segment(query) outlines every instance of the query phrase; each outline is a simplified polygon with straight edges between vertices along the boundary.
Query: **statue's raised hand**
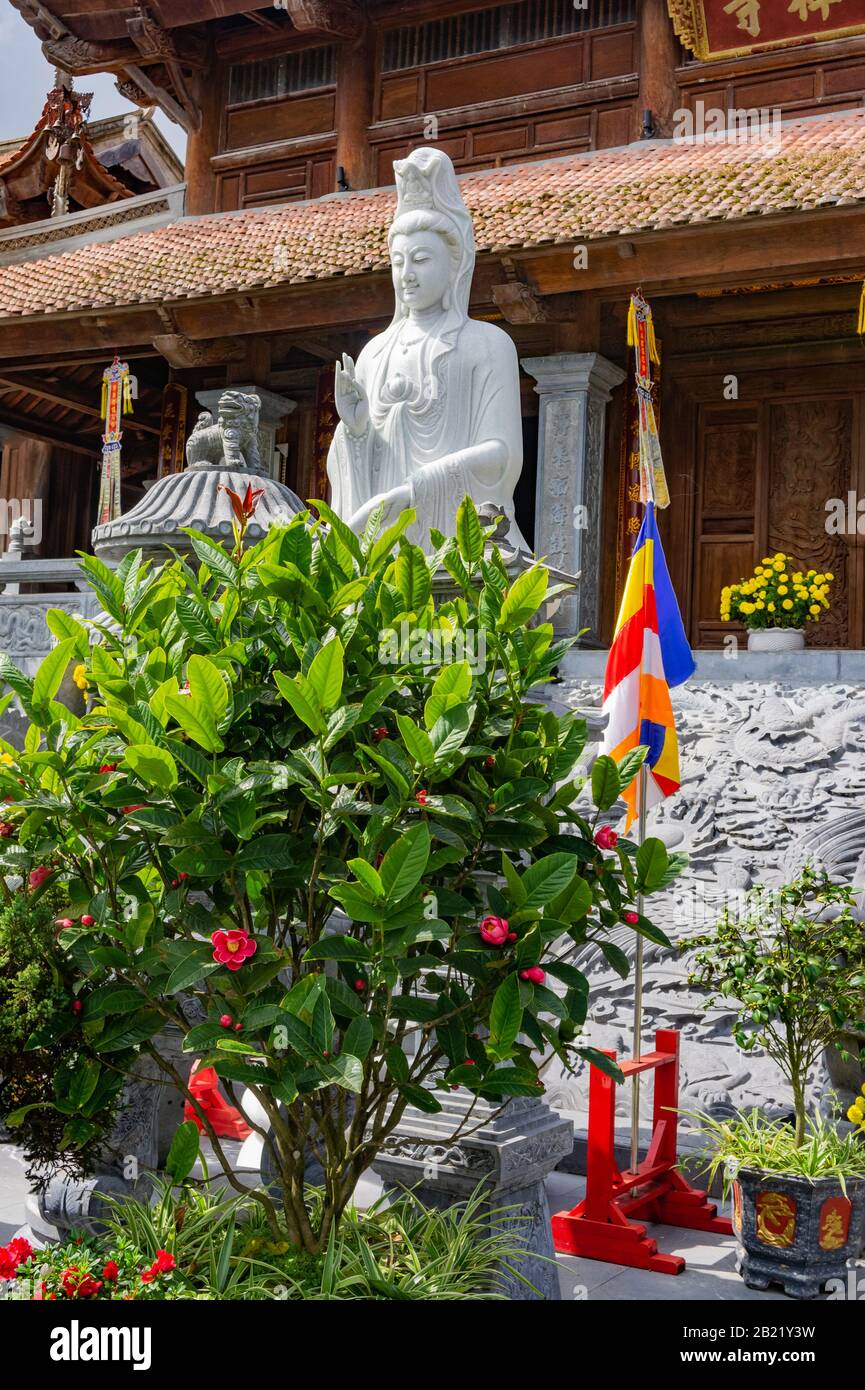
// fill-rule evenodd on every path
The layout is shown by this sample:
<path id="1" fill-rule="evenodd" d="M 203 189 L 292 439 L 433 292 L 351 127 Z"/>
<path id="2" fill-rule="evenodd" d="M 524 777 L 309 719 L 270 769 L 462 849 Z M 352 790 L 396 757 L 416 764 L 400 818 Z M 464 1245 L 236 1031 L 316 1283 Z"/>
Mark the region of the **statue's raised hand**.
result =
<path id="1" fill-rule="evenodd" d="M 357 378 L 355 364 L 351 356 L 343 353 L 342 364 L 337 361 L 335 369 L 335 404 L 341 420 L 351 434 L 361 436 L 365 434 L 369 423 L 369 403 L 365 388 Z"/>

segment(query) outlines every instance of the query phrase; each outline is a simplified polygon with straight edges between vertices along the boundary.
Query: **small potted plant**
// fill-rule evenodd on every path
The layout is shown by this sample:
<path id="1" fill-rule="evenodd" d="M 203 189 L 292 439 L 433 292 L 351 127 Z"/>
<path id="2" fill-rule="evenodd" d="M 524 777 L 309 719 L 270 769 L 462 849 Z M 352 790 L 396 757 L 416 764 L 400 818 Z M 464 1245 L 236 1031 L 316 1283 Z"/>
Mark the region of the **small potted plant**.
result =
<path id="1" fill-rule="evenodd" d="M 805 640 L 804 628 L 807 622 L 819 622 L 822 611 L 829 609 L 829 590 L 834 578 L 833 574 L 797 568 L 794 560 L 781 551 L 757 564 L 753 577 L 724 587 L 721 594 L 720 613 L 722 621 L 738 620 L 748 630 L 748 650 L 767 652 L 789 651 L 803 648 Z"/>
<path id="2" fill-rule="evenodd" d="M 733 1009 L 733 1039 L 745 1053 L 760 1047 L 776 1064 L 792 1090 L 794 1122 L 771 1121 L 757 1111 L 729 1123 L 702 1117 L 702 1125 L 714 1141 L 713 1169 L 723 1164 L 733 1185 L 734 1227 L 738 1240 L 738 1269 L 750 1287 L 765 1288 L 774 1281 L 796 1297 L 814 1297 L 829 1278 L 844 1277 L 846 1261 L 858 1255 L 865 1230 L 865 1145 L 854 1135 L 841 1136 L 834 1128 L 809 1117 L 806 1095 L 807 1075 L 829 1045 L 838 1045 L 851 1020 L 861 1017 L 865 1003 L 865 938 L 853 914 L 855 899 L 851 888 L 834 883 L 825 873 L 806 867 L 798 878 L 778 890 L 753 889 L 740 916 L 725 910 L 714 930 L 682 944 L 697 953 L 691 981 L 711 991 L 710 1004 Z"/>

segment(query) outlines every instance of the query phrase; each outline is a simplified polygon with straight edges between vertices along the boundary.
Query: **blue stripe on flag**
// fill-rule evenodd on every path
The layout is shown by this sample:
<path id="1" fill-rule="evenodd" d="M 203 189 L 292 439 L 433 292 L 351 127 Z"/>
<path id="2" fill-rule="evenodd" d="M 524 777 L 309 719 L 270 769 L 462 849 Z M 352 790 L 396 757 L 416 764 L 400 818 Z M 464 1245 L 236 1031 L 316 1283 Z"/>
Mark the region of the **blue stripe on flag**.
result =
<path id="1" fill-rule="evenodd" d="M 655 594 L 659 638 L 666 681 L 670 688 L 680 685 L 694 673 L 696 666 L 684 629 L 678 605 L 669 574 L 657 527 L 654 505 L 651 501 L 647 505 L 636 548 L 647 538 L 652 538 L 654 559 L 652 580 Z"/>
<path id="2" fill-rule="evenodd" d="M 667 732 L 667 727 L 645 719 L 640 723 L 639 744 L 649 749 L 646 759 L 647 766 L 653 767 L 657 763 L 663 750 Z"/>

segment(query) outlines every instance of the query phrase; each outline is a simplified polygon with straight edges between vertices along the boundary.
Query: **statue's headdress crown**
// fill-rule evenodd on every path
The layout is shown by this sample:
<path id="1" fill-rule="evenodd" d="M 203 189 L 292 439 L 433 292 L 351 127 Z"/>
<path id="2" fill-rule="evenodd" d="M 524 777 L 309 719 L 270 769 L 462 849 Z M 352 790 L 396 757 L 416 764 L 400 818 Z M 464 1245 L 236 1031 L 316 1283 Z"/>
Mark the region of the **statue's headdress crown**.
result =
<path id="1" fill-rule="evenodd" d="M 394 163 L 398 194 L 398 202 L 397 215 L 403 212 L 434 208 L 435 202 L 432 181 L 427 171 L 421 169 L 415 160 L 405 159 Z"/>

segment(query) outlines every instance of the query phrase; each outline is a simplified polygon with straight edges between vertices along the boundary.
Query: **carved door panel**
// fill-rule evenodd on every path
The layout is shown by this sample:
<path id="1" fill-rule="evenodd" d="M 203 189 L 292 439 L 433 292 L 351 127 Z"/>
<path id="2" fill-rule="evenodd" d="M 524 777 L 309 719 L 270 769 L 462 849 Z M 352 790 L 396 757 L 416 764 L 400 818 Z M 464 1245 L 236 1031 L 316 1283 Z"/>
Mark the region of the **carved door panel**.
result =
<path id="1" fill-rule="evenodd" d="M 691 622 L 691 641 L 696 646 L 717 646 L 730 627 L 720 621 L 719 604 L 721 587 L 750 572 L 758 539 L 764 488 L 760 467 L 763 433 L 760 406 L 728 403 L 701 406 L 698 420 L 694 554 L 695 566 Z"/>
<path id="2" fill-rule="evenodd" d="M 853 457 L 854 402 L 851 397 L 779 401 L 769 406 L 769 497 L 766 553 L 780 551 L 794 556 L 802 568 L 833 573 L 835 581 L 830 591 L 831 607 L 808 631 L 808 645 L 835 647 L 856 644 L 850 625 L 851 573 L 851 552 L 843 538 L 826 532 L 827 500 L 834 498 L 846 499 L 849 489 L 854 488 Z"/>
<path id="3" fill-rule="evenodd" d="M 718 610 L 721 587 L 748 576 L 763 555 L 780 551 L 792 556 L 801 568 L 834 573 L 831 610 L 808 629 L 808 646 L 839 647 L 861 646 L 863 639 L 863 602 L 861 593 L 861 561 L 842 537 L 826 531 L 827 503 L 834 498 L 846 499 L 849 491 L 862 495 L 865 470 L 861 398 L 851 393 L 802 398 L 792 373 L 782 393 L 770 400 L 699 405 L 698 412 L 692 603 L 688 626 L 693 645 L 718 646 L 731 632 L 744 639 L 744 631 L 733 624 L 721 624 Z"/>

